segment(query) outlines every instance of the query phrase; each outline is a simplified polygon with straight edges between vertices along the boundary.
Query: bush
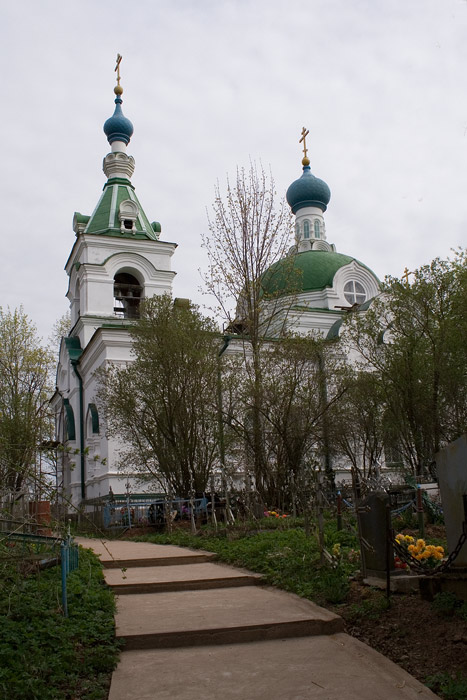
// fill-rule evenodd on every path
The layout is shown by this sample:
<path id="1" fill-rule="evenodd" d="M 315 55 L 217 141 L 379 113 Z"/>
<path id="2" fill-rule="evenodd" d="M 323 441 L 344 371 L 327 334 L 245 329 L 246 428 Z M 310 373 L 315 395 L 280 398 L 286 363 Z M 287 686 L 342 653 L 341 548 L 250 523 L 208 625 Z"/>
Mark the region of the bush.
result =
<path id="1" fill-rule="evenodd" d="M 453 616 L 456 609 L 459 606 L 460 602 L 454 593 L 447 591 L 437 593 L 434 597 L 432 604 L 433 609 L 438 613 L 443 616 L 448 617 Z"/>

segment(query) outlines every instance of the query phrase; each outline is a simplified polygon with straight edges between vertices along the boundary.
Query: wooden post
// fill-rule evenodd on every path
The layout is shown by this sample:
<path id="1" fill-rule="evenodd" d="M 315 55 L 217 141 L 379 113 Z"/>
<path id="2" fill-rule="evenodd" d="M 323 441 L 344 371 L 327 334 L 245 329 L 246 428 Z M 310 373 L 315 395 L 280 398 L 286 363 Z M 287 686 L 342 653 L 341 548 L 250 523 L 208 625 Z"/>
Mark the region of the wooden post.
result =
<path id="1" fill-rule="evenodd" d="M 421 486 L 417 484 L 417 509 L 419 532 L 421 537 L 423 540 L 425 536 L 424 517 L 424 513 L 422 493 Z"/>
<path id="2" fill-rule="evenodd" d="M 392 531 L 391 514 L 390 505 L 388 502 L 386 505 L 386 520 L 385 524 L 386 536 L 386 596 L 389 601 L 391 593 L 390 586 L 390 581 L 391 563 L 390 559 L 391 547 L 391 542 L 390 540 Z"/>
<path id="3" fill-rule="evenodd" d="M 338 531 L 342 530 L 342 496 L 340 491 L 338 491 L 337 494 L 337 529 Z"/>
<path id="4" fill-rule="evenodd" d="M 317 475 L 317 513 L 318 531 L 318 535 L 320 554 L 320 564 L 325 564 L 324 543 L 324 527 L 323 504 L 323 496 L 322 489 L 323 475 L 320 470 Z"/>

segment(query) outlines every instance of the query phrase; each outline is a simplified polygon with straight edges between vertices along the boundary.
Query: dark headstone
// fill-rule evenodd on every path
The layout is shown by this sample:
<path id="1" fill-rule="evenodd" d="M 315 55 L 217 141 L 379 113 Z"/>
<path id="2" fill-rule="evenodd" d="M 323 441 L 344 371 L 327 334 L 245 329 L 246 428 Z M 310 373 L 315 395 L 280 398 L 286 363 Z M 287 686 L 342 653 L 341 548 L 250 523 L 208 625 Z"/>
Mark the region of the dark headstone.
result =
<path id="1" fill-rule="evenodd" d="M 377 493 L 369 496 L 364 500 L 360 502 L 358 509 L 360 522 L 360 530 L 363 541 L 361 544 L 362 554 L 365 564 L 366 572 L 367 576 L 373 576 L 382 577 L 386 576 L 387 544 L 387 506 L 389 503 L 389 499 L 386 493 Z M 390 549 L 389 554 L 390 570 L 394 570 L 394 557 L 392 545 L 390 542 L 389 545 Z"/>
<path id="2" fill-rule="evenodd" d="M 443 449 L 436 456 L 436 461 L 439 484 L 445 522 L 448 547 L 450 553 L 454 550 L 462 533 L 463 523 L 467 518 L 467 434 L 460 438 Z M 467 541 L 461 549 L 454 563 L 454 567 L 467 567 Z"/>

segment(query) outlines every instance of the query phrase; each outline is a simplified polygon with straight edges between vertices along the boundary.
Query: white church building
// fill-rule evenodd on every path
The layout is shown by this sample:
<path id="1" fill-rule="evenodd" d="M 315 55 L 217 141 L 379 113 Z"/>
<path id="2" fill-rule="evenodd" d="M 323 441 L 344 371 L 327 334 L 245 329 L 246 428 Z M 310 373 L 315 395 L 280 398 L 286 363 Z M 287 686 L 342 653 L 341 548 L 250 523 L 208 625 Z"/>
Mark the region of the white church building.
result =
<path id="1" fill-rule="evenodd" d="M 133 131 L 132 123 L 122 113 L 122 91 L 117 77 L 115 112 L 103 125 L 111 150 L 104 158 L 103 169 L 107 180 L 93 213 L 89 215 L 75 213 L 73 223 L 75 238 L 65 269 L 69 279 L 67 296 L 70 304 L 71 328 L 68 336 L 62 339 L 57 370 L 56 390 L 51 402 L 56 418 L 56 440 L 65 447 L 62 454 L 63 485 L 66 498 L 76 505 L 89 500 L 125 492 L 127 478 L 118 469 L 118 443 L 107 437 L 96 401 L 97 389 L 94 371 L 109 364 L 125 363 L 131 360 L 131 339 L 129 328 L 138 311 L 139 301 L 157 294 L 171 293 L 174 274 L 170 265 L 177 244 L 161 240 L 161 224 L 149 220 L 138 199 L 131 181 L 135 166 L 134 158 L 126 153 Z M 298 334 L 317 332 L 328 338 L 336 337 L 343 313 L 355 305 L 363 307 L 379 292 L 379 281 L 371 270 L 351 256 L 338 253 L 334 244 L 328 242 L 324 214 L 330 200 L 330 190 L 326 183 L 312 174 L 305 147 L 302 175 L 288 187 L 287 200 L 295 217 L 295 241 L 286 258 L 271 267 L 264 280 L 265 291 L 287 298 L 290 293 L 285 272 L 290 266 L 299 271 L 299 288 L 293 290 L 293 303 L 289 305 L 287 322 Z"/>

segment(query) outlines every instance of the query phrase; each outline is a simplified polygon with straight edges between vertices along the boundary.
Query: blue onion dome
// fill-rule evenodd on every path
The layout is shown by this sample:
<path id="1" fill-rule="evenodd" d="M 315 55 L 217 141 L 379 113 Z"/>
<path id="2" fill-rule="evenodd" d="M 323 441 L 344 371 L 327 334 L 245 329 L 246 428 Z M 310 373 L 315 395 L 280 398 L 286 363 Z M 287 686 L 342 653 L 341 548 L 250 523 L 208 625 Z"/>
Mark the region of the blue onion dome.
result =
<path id="1" fill-rule="evenodd" d="M 103 129 L 107 137 L 109 144 L 111 144 L 115 141 L 120 141 L 128 145 L 133 134 L 134 128 L 132 122 L 124 116 L 121 108 L 122 100 L 121 95 L 115 88 L 116 96 L 115 102 L 116 106 L 113 116 L 106 120 Z"/>
<path id="2" fill-rule="evenodd" d="M 314 176 L 311 172 L 308 158 L 303 158 L 303 174 L 289 186 L 286 195 L 287 200 L 292 210 L 293 214 L 296 214 L 298 210 L 304 207 L 319 207 L 324 213 L 330 200 L 331 194 L 329 187 L 324 181 Z"/>

